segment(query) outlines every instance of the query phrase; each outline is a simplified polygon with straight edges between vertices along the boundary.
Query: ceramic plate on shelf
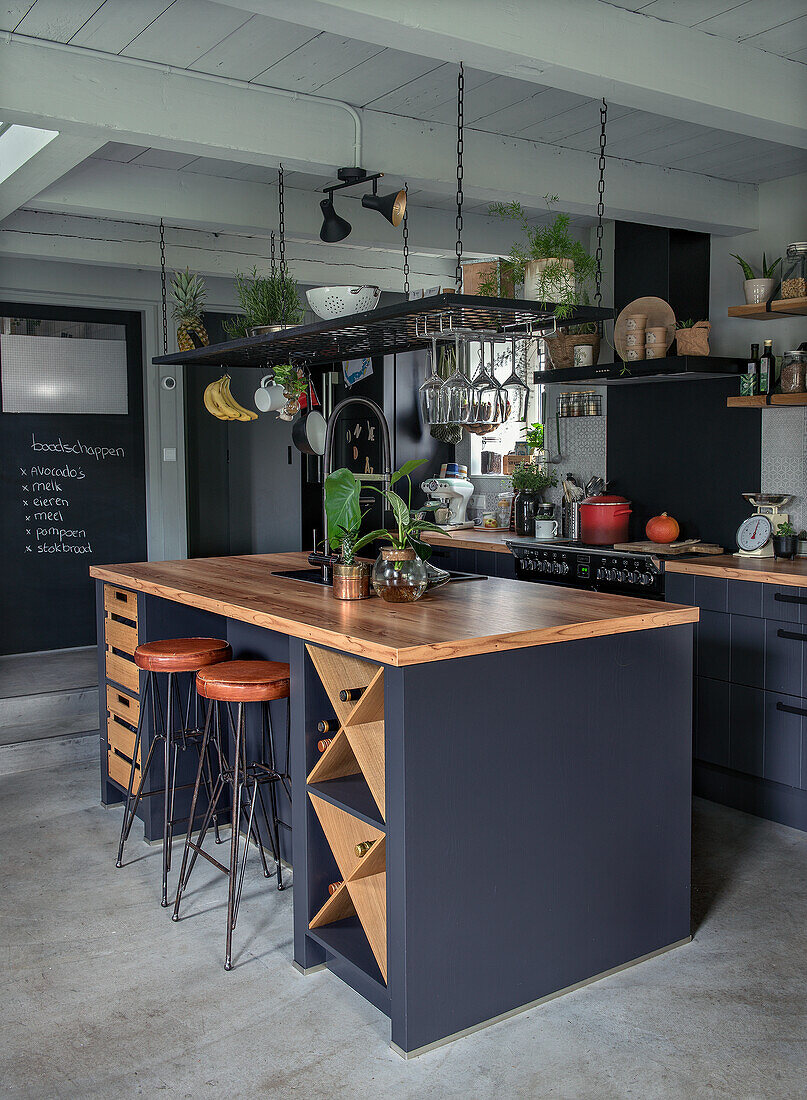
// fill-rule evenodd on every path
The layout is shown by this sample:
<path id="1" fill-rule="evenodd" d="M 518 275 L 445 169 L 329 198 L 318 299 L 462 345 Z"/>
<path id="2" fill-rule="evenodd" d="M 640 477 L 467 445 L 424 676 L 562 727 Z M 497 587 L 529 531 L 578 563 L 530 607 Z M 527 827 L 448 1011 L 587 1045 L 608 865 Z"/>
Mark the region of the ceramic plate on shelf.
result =
<path id="1" fill-rule="evenodd" d="M 656 297 L 644 297 L 635 300 L 628 304 L 618 315 L 614 328 L 614 346 L 621 360 L 626 361 L 628 349 L 626 341 L 628 317 L 638 314 L 647 316 L 646 328 L 665 328 L 667 333 L 666 350 L 669 350 L 675 336 L 675 326 L 676 320 L 674 312 L 668 302 Z"/>

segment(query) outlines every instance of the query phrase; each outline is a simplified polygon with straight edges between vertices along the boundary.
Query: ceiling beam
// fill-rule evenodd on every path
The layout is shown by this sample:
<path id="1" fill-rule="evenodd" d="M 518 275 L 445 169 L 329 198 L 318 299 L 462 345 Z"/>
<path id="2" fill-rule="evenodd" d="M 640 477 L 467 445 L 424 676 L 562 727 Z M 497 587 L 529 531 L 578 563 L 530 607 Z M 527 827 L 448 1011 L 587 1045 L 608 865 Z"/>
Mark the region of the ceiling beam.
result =
<path id="1" fill-rule="evenodd" d="M 354 135 L 352 121 L 344 112 L 335 113 L 320 103 L 289 99 L 261 86 L 234 86 L 229 82 L 111 57 L 78 48 L 51 49 L 44 44 L 0 39 L 0 95 L 4 118 L 38 126 L 48 120 L 60 131 L 226 159 L 275 167 L 281 160 L 287 168 L 328 175 L 351 155 Z M 733 234 L 757 227 L 757 188 L 628 161 L 608 159 L 606 209 L 611 218 Z M 597 160 L 593 154 L 480 131 L 466 133 L 465 197 L 482 203 L 511 198 L 535 207 L 539 195 L 558 194 L 561 208 L 573 214 L 591 214 L 595 211 Z M 455 127 L 366 110 L 362 114 L 365 166 L 408 180 L 411 187 L 450 196 L 455 189 Z"/>
<path id="2" fill-rule="evenodd" d="M 158 270 L 160 263 L 157 227 L 96 217 L 56 214 L 33 210 L 19 210 L 0 225 L 0 256 L 150 270 Z M 304 242 L 288 241 L 286 254 L 292 275 L 300 284 L 309 286 L 371 283 L 386 291 L 402 292 L 402 252 L 319 244 L 315 250 Z M 247 236 L 166 228 L 167 265 L 170 271 L 189 268 L 205 276 L 231 278 L 235 271 L 250 271 L 254 265 L 263 273 L 270 271 L 270 242 L 267 237 Z M 414 253 L 410 258 L 412 287 L 419 288 L 436 285 L 453 285 L 454 260 Z"/>
<path id="3" fill-rule="evenodd" d="M 459 0 L 365 0 L 296 0 L 290 12 L 287 0 L 221 0 L 228 5 L 407 52 L 446 61 L 463 61 L 471 67 L 596 98 L 603 96 L 625 106 L 799 148 L 807 148 L 807 66 L 717 36 L 595 0 L 508 0 L 507 5 Z"/>
<path id="4" fill-rule="evenodd" d="M 96 152 L 104 143 L 101 137 L 80 137 L 59 134 L 0 184 L 0 222 L 16 210 L 29 202 L 34 196 L 48 187 L 62 176 Z"/>

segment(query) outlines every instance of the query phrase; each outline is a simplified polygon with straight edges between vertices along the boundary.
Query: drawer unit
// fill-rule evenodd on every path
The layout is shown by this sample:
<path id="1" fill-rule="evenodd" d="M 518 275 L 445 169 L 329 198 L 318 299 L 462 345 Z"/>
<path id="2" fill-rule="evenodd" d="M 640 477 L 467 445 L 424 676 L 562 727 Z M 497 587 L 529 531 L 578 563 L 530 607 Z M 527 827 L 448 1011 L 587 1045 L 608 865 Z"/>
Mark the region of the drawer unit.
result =
<path id="1" fill-rule="evenodd" d="M 107 720 L 107 737 L 108 747 L 115 750 L 121 755 L 125 756 L 130 762 L 134 759 L 134 748 L 136 737 L 136 731 L 123 722 L 114 715 L 110 715 Z M 141 765 L 141 750 L 138 749 L 137 765 Z"/>
<path id="2" fill-rule="evenodd" d="M 107 711 L 136 728 L 140 715 L 140 699 L 120 691 L 112 685 L 107 684 L 106 693 Z"/>
<path id="3" fill-rule="evenodd" d="M 807 789 L 807 777 L 804 760 L 805 744 L 805 729 L 807 725 L 807 707 L 802 699 L 765 692 L 764 778 L 778 783 Z"/>
<path id="4" fill-rule="evenodd" d="M 106 672 L 107 678 L 134 693 L 139 692 L 139 671 L 133 659 L 119 655 L 107 648 L 106 657 Z"/>
<path id="5" fill-rule="evenodd" d="M 109 747 L 107 753 L 107 770 L 109 778 L 127 790 L 132 769 L 132 762 Z M 136 766 L 133 784 L 133 790 L 137 789 L 140 777 L 140 768 Z"/>
<path id="6" fill-rule="evenodd" d="M 105 612 L 109 615 L 116 615 L 126 619 L 136 625 L 138 616 L 137 611 L 137 598 L 136 593 L 107 584 L 104 588 L 104 604 Z"/>
<path id="7" fill-rule="evenodd" d="M 802 588 L 774 585 L 763 585 L 763 613 L 764 617 L 792 623 L 801 623 L 807 625 L 807 588 Z"/>
<path id="8" fill-rule="evenodd" d="M 803 697 L 807 688 L 805 684 L 805 664 L 807 660 L 807 629 L 799 624 L 765 619 L 765 690 Z"/>

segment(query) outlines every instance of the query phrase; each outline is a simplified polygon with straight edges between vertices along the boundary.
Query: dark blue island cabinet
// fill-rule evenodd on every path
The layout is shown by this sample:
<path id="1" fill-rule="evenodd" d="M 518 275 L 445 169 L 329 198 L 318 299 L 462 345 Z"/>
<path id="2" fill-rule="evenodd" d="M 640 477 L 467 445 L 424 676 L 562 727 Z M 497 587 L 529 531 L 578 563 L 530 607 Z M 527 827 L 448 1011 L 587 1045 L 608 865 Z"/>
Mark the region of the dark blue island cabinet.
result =
<path id="1" fill-rule="evenodd" d="M 698 795 L 807 831 L 807 587 L 670 571 L 668 567 L 665 584 L 667 600 L 700 608 L 695 647 L 694 788 Z"/>
<path id="2" fill-rule="evenodd" d="M 392 1047 L 405 1057 L 681 944 L 690 938 L 690 865 L 693 609 L 489 577 L 445 586 L 415 605 L 342 604 L 317 585 L 277 578 L 270 569 L 305 566 L 304 555 L 276 555 L 92 568 L 98 583 L 99 633 L 106 739 L 102 756 L 103 801 L 120 800 L 131 766 L 132 709 L 143 700 L 131 657 L 136 640 L 207 633 L 228 638 L 235 657 L 290 661 L 292 811 L 283 855 L 293 866 L 294 963 L 303 972 L 326 967 L 390 1017 Z M 145 811 L 146 837 L 155 837 L 159 812 Z M 147 716 L 143 751 L 152 743 Z"/>

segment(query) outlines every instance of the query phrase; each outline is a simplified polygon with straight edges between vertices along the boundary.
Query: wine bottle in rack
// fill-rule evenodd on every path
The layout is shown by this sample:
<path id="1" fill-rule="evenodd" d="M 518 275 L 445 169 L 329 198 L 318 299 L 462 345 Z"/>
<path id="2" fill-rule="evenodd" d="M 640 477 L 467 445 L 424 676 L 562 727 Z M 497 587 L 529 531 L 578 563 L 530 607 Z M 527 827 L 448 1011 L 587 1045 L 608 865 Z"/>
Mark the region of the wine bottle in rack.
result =
<path id="1" fill-rule="evenodd" d="M 317 746 L 319 752 L 324 753 L 325 751 L 332 742 L 332 738 L 326 738 L 318 741 Z"/>
<path id="2" fill-rule="evenodd" d="M 342 702 L 356 701 L 363 695 L 366 690 L 366 687 L 355 687 L 353 688 L 342 689 L 339 693 L 339 697 Z"/>
<path id="3" fill-rule="evenodd" d="M 322 719 L 317 724 L 317 732 L 320 734 L 333 733 L 338 730 L 339 724 L 336 719 Z"/>
<path id="4" fill-rule="evenodd" d="M 368 841 L 362 841 L 355 845 L 355 853 L 358 857 L 362 857 L 367 854 L 375 842 L 373 839 Z"/>
<path id="5" fill-rule="evenodd" d="M 329 895 L 333 895 L 343 884 L 342 880 L 330 883 L 328 887 L 328 891 Z"/>

